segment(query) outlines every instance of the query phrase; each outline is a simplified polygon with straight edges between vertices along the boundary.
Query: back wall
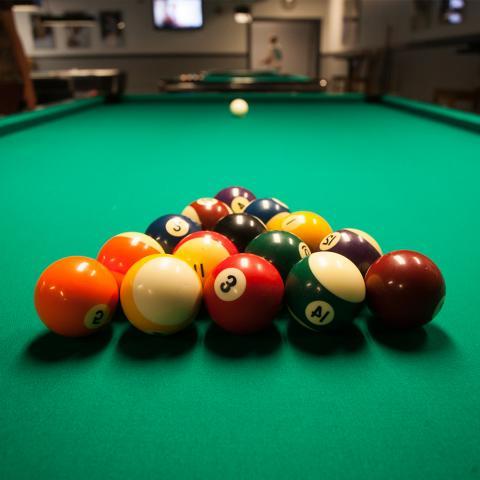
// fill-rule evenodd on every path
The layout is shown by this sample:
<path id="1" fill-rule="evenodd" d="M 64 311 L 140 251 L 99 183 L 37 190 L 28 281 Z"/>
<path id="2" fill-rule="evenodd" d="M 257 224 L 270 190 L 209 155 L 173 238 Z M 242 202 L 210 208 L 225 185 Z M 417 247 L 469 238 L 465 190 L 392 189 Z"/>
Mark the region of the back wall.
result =
<path id="1" fill-rule="evenodd" d="M 126 24 L 125 34 L 125 47 L 110 47 L 103 44 L 99 26 L 93 27 L 90 32 L 91 44 L 89 48 L 67 48 L 65 28 L 55 28 L 56 49 L 43 49 L 35 48 L 31 32 L 30 13 L 16 13 L 17 24 L 28 55 L 33 58 L 39 70 L 46 70 L 70 68 L 120 68 L 127 71 L 129 79 L 128 88 L 129 92 L 155 92 L 157 81 L 161 78 L 174 76 L 181 73 L 220 68 L 237 69 L 247 67 L 247 26 L 235 23 L 233 16 L 234 7 L 239 2 L 206 0 L 205 5 L 205 25 L 201 30 L 184 32 L 155 30 L 153 26 L 150 0 L 96 0 L 94 7 L 86 8 L 87 2 L 79 0 L 49 0 L 48 5 L 51 12 L 57 15 L 66 11 L 83 10 L 97 16 L 101 10 L 121 10 Z M 255 16 L 265 17 L 320 18 L 324 16 L 327 0 L 302 0 L 293 11 L 283 8 L 280 0 L 264 0 L 252 4 L 252 10 Z"/>

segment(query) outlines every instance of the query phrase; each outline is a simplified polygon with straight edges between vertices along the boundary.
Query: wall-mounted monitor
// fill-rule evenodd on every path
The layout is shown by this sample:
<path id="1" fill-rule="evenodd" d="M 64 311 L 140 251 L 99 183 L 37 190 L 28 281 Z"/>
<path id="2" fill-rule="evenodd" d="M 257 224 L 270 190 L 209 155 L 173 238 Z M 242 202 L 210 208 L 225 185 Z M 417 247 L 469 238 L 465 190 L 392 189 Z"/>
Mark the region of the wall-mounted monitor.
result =
<path id="1" fill-rule="evenodd" d="M 160 29 L 180 30 L 187 29 L 200 29 L 203 25 L 203 9 L 202 0 L 153 0 L 153 19 L 155 28 Z"/>

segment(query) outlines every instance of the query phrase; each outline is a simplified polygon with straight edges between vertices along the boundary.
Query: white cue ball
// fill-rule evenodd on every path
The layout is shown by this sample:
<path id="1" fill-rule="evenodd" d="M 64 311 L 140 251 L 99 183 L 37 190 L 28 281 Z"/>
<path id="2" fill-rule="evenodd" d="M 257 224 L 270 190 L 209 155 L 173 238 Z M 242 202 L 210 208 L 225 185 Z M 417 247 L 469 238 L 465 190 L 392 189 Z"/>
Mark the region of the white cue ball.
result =
<path id="1" fill-rule="evenodd" d="M 241 117 L 245 116 L 248 113 L 249 109 L 248 103 L 243 99 L 239 98 L 232 100 L 230 104 L 230 111 L 234 116 Z"/>

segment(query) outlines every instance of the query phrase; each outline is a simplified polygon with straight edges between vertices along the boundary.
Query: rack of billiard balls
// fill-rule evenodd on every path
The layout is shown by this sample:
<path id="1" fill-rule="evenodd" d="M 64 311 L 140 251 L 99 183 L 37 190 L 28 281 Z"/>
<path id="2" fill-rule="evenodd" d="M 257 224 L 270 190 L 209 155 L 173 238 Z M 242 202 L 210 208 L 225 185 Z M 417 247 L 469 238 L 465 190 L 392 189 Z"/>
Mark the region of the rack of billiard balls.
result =
<path id="1" fill-rule="evenodd" d="M 201 198 L 191 203 L 179 214 L 164 215 L 152 222 L 144 232 L 127 232 L 114 236 L 101 247 L 96 259 L 85 257 L 68 257 L 54 262 L 40 276 L 35 288 L 34 301 L 39 317 L 52 331 L 65 336 L 85 336 L 99 331 L 110 322 L 119 302 L 126 317 L 137 329 L 150 334 L 173 334 L 186 328 L 194 319 L 203 300 L 212 319 L 222 328 L 235 334 L 251 334 L 269 327 L 284 302 L 294 320 L 311 331 L 322 332 L 342 329 L 350 325 L 366 303 L 379 323 L 392 328 L 416 327 L 430 322 L 441 308 L 445 295 L 445 282 L 439 269 L 429 258 L 417 252 L 401 250 L 384 254 L 373 237 L 360 230 L 348 228 L 333 231 L 329 223 L 318 214 L 308 211 L 291 212 L 287 205 L 274 198 L 256 198 L 252 192 L 242 187 L 228 187 L 212 198 Z"/>

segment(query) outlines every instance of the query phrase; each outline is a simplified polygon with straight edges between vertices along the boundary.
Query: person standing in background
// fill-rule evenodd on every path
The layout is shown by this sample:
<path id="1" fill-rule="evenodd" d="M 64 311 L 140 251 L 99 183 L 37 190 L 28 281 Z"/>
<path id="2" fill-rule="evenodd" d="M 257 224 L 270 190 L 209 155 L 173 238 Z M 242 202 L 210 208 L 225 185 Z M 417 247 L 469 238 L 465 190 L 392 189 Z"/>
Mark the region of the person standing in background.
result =
<path id="1" fill-rule="evenodd" d="M 17 31 L 11 7 L 2 6 L 2 2 L 0 2 L 0 114 L 7 114 L 14 113 L 24 108 L 31 110 L 36 107 L 36 97 L 32 81 L 30 77 L 30 67 Z"/>
<path id="2" fill-rule="evenodd" d="M 278 37 L 276 35 L 272 35 L 269 40 L 269 50 L 268 54 L 264 60 L 263 59 L 263 64 L 271 67 L 279 73 L 280 73 L 282 69 L 283 59 L 283 52 L 279 43 Z"/>

